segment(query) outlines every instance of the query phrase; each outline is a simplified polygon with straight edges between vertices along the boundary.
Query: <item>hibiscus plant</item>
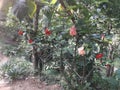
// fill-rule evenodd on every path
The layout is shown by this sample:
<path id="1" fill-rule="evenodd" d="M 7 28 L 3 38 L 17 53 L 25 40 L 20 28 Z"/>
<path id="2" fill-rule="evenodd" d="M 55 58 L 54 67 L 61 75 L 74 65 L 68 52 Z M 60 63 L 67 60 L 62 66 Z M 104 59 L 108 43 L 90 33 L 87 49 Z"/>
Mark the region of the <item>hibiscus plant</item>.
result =
<path id="1" fill-rule="evenodd" d="M 101 84 L 98 84 L 105 80 L 104 84 L 110 84 L 107 80 L 103 79 L 103 77 L 107 77 L 105 78 L 112 77 L 114 74 L 114 64 L 113 64 L 116 53 L 114 51 L 114 46 L 112 40 L 113 34 L 112 27 L 112 23 L 115 21 L 109 17 L 105 14 L 107 11 L 107 6 L 110 2 L 107 0 L 89 0 L 92 2 L 90 2 L 86 0 L 34 0 L 26 0 L 23 2 L 19 2 L 23 4 L 21 5 L 26 5 L 28 12 L 23 14 L 26 14 L 22 17 L 18 14 L 21 12 L 21 8 L 16 8 L 19 3 L 15 4 L 14 8 L 13 6 L 14 14 L 18 19 L 19 24 L 18 25 L 18 33 L 19 37 L 23 37 L 22 38 L 20 45 L 21 48 L 24 48 L 24 51 L 29 51 L 29 53 L 31 53 L 33 65 L 34 65 L 35 73 L 36 74 L 42 75 L 43 71 L 46 70 L 46 67 L 56 69 L 60 72 L 62 77 L 64 77 L 64 79 L 63 79 L 66 83 L 66 89 L 71 90 L 109 90 L 103 87 L 105 86 Z M 100 76 L 98 80 L 95 78 L 99 76 Z"/>

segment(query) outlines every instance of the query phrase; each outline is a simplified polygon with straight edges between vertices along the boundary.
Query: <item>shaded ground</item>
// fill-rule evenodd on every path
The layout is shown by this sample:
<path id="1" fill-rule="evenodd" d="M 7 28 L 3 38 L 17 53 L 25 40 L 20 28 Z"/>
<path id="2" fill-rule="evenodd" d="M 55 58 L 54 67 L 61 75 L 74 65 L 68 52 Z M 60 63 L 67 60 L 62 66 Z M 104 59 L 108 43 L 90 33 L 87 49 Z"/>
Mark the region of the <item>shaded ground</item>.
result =
<path id="1" fill-rule="evenodd" d="M 34 78 L 29 78 L 25 80 L 17 80 L 13 82 L 9 82 L 8 84 L 8 81 L 4 79 L 0 79 L 0 90 L 61 90 L 59 85 L 56 84 L 52 85 L 48 85 L 44 82 L 40 82 L 38 79 Z M 16 43 L 13 39 L 13 37 L 11 31 L 6 30 L 6 29 L 5 27 L 1 25 L 1 21 L 0 23 L 0 65 L 1 65 L 9 60 L 9 57 L 8 57 L 3 54 L 3 49 L 4 51 L 5 47 L 10 45 L 12 46 L 16 45 Z"/>
<path id="2" fill-rule="evenodd" d="M 2 82 L 4 83 L 0 83 L 0 90 L 61 90 L 59 86 L 57 85 L 47 85 L 46 83 L 38 81 L 38 80 L 34 78 L 30 78 L 26 80 L 13 81 L 15 82 L 8 83 Z"/>

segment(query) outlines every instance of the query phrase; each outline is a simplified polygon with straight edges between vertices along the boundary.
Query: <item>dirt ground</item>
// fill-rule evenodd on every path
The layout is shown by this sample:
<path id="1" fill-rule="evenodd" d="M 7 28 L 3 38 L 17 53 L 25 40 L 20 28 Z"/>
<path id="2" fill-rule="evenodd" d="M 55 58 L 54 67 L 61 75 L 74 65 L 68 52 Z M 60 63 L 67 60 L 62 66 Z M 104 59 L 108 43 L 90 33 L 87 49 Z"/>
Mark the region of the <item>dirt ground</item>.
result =
<path id="1" fill-rule="evenodd" d="M 30 78 L 26 80 L 19 80 L 9 83 L 8 83 L 4 81 L 0 83 L 0 90 L 61 90 L 59 85 L 55 84 L 57 85 L 48 85 L 44 82 L 37 81 L 39 80 L 34 78 Z"/>
<path id="2" fill-rule="evenodd" d="M 56 84 L 52 85 L 47 85 L 47 83 L 39 81 L 38 79 L 34 78 L 29 78 L 25 80 L 18 80 L 11 82 L 6 81 L 8 80 L 0 79 L 0 90 L 62 90 L 59 85 Z M 4 55 L 3 54 L 1 50 L 1 49 L 5 48 L 6 45 L 13 45 L 15 44 L 14 40 L 13 42 L 11 37 L 8 36 L 10 35 L 9 31 L 7 33 L 5 29 L 6 28 L 3 28 L 0 24 L 0 65 L 8 61 L 9 59 L 10 58 Z M 8 33 L 9 35 L 7 35 Z"/>

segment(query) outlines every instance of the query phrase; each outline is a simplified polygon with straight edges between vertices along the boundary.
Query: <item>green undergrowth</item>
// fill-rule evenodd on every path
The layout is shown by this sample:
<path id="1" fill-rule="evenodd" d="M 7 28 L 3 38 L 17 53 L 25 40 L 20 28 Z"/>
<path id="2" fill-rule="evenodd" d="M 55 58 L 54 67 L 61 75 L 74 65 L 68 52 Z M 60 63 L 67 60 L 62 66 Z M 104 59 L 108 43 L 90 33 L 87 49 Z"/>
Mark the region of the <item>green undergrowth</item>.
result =
<path id="1" fill-rule="evenodd" d="M 33 74 L 33 70 L 32 65 L 29 61 L 27 61 L 23 58 L 12 58 L 9 60 L 4 64 L 0 67 L 1 76 L 4 78 L 7 78 L 11 80 L 22 79 L 24 79 L 29 76 Z"/>

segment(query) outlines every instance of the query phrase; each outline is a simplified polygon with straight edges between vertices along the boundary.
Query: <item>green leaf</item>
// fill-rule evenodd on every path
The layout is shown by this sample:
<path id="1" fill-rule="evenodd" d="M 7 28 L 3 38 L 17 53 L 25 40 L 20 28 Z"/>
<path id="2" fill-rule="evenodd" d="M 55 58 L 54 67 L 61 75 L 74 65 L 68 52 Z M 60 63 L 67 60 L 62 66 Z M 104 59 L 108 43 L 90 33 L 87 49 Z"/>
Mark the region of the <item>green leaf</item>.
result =
<path id="1" fill-rule="evenodd" d="M 116 69 L 115 75 L 118 80 L 120 80 L 120 69 L 118 69 L 117 71 Z"/>
<path id="2" fill-rule="evenodd" d="M 102 0 L 98 3 L 109 2 L 108 0 L 107 0 Z"/>
<path id="3" fill-rule="evenodd" d="M 41 3 L 45 4 L 49 4 L 49 2 L 45 0 L 41 0 Z"/>
<path id="4" fill-rule="evenodd" d="M 53 0 L 49 3 L 52 4 L 54 5 L 57 1 L 58 0 Z"/>
<path id="5" fill-rule="evenodd" d="M 101 2 L 108 2 L 108 0 L 101 0 Z"/>
<path id="6" fill-rule="evenodd" d="M 37 8 L 35 2 L 34 1 L 31 1 L 27 2 L 27 4 L 29 9 L 28 10 L 28 14 L 30 18 L 34 18 L 33 17 L 35 13 Z"/>

